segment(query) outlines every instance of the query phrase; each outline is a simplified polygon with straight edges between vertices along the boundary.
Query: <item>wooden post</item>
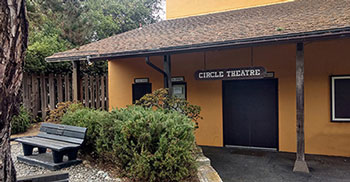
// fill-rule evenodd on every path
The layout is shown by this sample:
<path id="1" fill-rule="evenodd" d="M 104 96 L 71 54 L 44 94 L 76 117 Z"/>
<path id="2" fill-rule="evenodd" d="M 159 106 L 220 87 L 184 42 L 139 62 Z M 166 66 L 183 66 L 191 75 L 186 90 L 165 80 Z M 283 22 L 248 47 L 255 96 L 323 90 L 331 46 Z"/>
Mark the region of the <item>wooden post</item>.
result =
<path id="1" fill-rule="evenodd" d="M 167 61 L 167 55 L 164 55 L 164 59 L 163 63 L 164 61 L 164 66 L 163 71 L 165 72 L 164 79 L 164 88 L 168 88 L 169 87 L 168 84 L 168 77 L 167 79 L 168 75 L 167 72 L 164 70 L 166 70 L 168 66 Z"/>
<path id="2" fill-rule="evenodd" d="M 44 74 L 41 74 L 40 76 L 41 86 L 40 84 L 41 88 L 40 87 L 41 91 L 41 105 L 42 119 L 45 120 L 47 113 L 47 89 L 46 78 Z"/>
<path id="3" fill-rule="evenodd" d="M 27 81 L 27 97 L 28 95 L 27 104 L 27 108 L 31 113 L 31 109 L 33 104 L 31 100 L 31 87 L 32 83 L 30 77 L 30 75 L 28 75 L 28 77 L 26 81 Z"/>
<path id="4" fill-rule="evenodd" d="M 166 73 L 166 77 L 164 78 L 165 88 L 168 88 L 169 89 L 169 93 L 170 97 L 172 94 L 172 90 L 171 75 L 171 59 L 170 55 L 165 55 L 164 58 L 164 72 Z"/>
<path id="5" fill-rule="evenodd" d="M 81 76 L 80 76 L 78 81 L 79 91 L 79 95 L 78 93 L 79 97 L 79 100 L 82 104 L 83 100 L 83 94 L 84 96 L 83 87 L 84 87 L 83 84 L 83 80 Z"/>
<path id="6" fill-rule="evenodd" d="M 61 75 L 57 75 L 57 89 L 58 99 L 58 103 L 63 102 L 63 86 L 62 77 Z"/>
<path id="7" fill-rule="evenodd" d="M 85 92 L 85 99 L 84 97 L 85 101 L 85 106 L 88 107 L 89 107 L 89 78 L 88 76 L 84 76 L 84 82 L 85 88 L 84 86 Z"/>
<path id="8" fill-rule="evenodd" d="M 64 80 L 65 84 L 65 102 L 70 101 L 70 83 L 69 79 L 70 75 L 68 74 L 64 76 L 65 82 Z"/>
<path id="9" fill-rule="evenodd" d="M 49 109 L 51 110 L 55 109 L 55 97 L 54 82 L 54 76 L 53 74 L 49 74 L 49 96 L 50 94 L 49 98 L 50 102 L 49 105 Z"/>
<path id="10" fill-rule="evenodd" d="M 100 85 L 99 83 L 100 79 L 99 79 L 100 77 L 99 76 L 95 76 L 96 90 L 96 109 L 100 109 L 100 102 L 101 100 L 99 92 L 101 88 L 100 89 Z"/>
<path id="11" fill-rule="evenodd" d="M 307 165 L 305 161 L 305 148 L 304 127 L 304 43 L 297 43 L 296 58 L 296 101 L 297 121 L 297 125 L 296 129 L 297 133 L 297 149 L 296 160 L 295 162 L 293 171 L 296 172 L 300 172 L 309 173 L 309 170 Z"/>
<path id="12" fill-rule="evenodd" d="M 27 78 L 28 77 L 27 73 L 23 73 L 22 87 L 23 89 L 22 94 L 23 100 L 23 104 L 26 109 L 28 109 L 28 93 L 27 89 L 28 91 Z"/>
<path id="13" fill-rule="evenodd" d="M 72 61 L 73 65 L 72 82 L 73 97 L 73 101 L 78 101 L 80 97 L 79 95 L 80 93 L 80 84 L 79 86 L 80 82 L 79 80 L 80 70 L 80 62 L 78 61 Z"/>
<path id="14" fill-rule="evenodd" d="M 106 103 L 105 96 L 105 92 L 106 88 L 105 90 L 104 76 L 101 76 L 100 80 L 101 78 L 101 109 L 104 110 L 105 110 L 105 101 Z"/>
<path id="15" fill-rule="evenodd" d="M 90 92 L 89 90 L 90 94 L 90 101 L 91 105 L 90 103 L 90 108 L 95 108 L 95 100 L 94 102 L 95 98 L 94 95 L 94 91 L 95 87 L 93 86 L 95 85 L 94 82 L 94 78 L 93 76 L 89 76 L 90 82 Z"/>
<path id="16" fill-rule="evenodd" d="M 34 75 L 33 73 L 32 78 L 32 93 L 31 97 L 32 103 L 31 101 L 32 105 L 31 104 L 32 117 L 35 118 L 37 116 L 39 108 L 39 100 L 38 95 L 39 97 L 38 90 L 38 82 L 37 75 Z"/>

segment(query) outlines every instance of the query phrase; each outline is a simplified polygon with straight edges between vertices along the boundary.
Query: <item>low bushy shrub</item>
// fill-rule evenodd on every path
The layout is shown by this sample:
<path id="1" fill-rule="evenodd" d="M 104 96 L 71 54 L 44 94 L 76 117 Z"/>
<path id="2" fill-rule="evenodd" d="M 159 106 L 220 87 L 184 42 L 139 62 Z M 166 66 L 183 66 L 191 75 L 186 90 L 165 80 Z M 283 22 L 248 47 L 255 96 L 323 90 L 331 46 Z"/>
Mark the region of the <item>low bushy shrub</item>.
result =
<path id="1" fill-rule="evenodd" d="M 139 106 L 130 106 L 126 108 L 119 109 L 115 109 L 110 112 L 71 105 L 67 108 L 65 113 L 61 119 L 62 124 L 78 126 L 87 128 L 87 135 L 83 146 L 81 152 L 104 160 L 116 164 L 124 172 L 123 174 L 129 177 L 134 181 L 169 182 L 178 181 L 184 181 L 196 173 L 195 152 L 196 148 L 194 135 L 195 125 L 193 121 L 200 118 L 199 113 L 201 109 L 197 106 L 191 105 L 185 100 L 180 101 L 170 97 L 165 99 L 167 90 L 160 90 L 153 95 L 146 97 L 139 102 Z"/>
<path id="2" fill-rule="evenodd" d="M 100 135 L 99 135 L 102 124 L 100 123 L 104 123 L 109 121 L 109 113 L 106 111 L 96 110 L 88 108 L 84 108 L 73 110 L 70 107 L 67 112 L 61 119 L 61 124 L 83 127 L 87 128 L 87 131 L 85 141 L 81 151 L 84 153 L 88 153 L 94 156 L 96 153 L 96 142 Z M 73 104 L 72 107 L 76 107 Z"/>
<path id="3" fill-rule="evenodd" d="M 195 173 L 195 162 L 194 151 L 195 149 L 194 124 L 191 119 L 180 113 L 161 109 L 155 110 L 138 106 L 132 106 L 124 109 L 114 110 L 110 114 L 110 119 L 106 120 L 100 124 L 100 137 L 97 138 L 97 150 L 99 154 L 119 164 L 126 174 L 133 179 L 141 181 L 181 181 Z"/>
<path id="4" fill-rule="evenodd" d="M 77 102 L 74 102 L 68 101 L 66 102 L 61 102 L 57 104 L 57 108 L 52 110 L 50 110 L 49 114 L 46 119 L 45 117 L 45 122 L 56 123 L 60 123 L 62 118 L 67 111 L 69 110 L 73 111 L 84 108 L 84 107 L 81 103 Z"/>
<path id="5" fill-rule="evenodd" d="M 84 146 L 81 151 L 83 152 L 118 165 L 125 175 L 136 181 L 166 182 L 175 181 L 182 181 L 194 174 L 196 169 L 195 162 L 195 139 L 194 134 L 195 124 L 191 119 L 184 115 L 174 111 L 160 109 L 156 110 L 139 106 L 132 106 L 122 109 L 116 109 L 110 112 L 85 108 L 67 112 L 62 118 L 62 124 L 78 126 L 88 128 Z"/>
<path id="6" fill-rule="evenodd" d="M 22 106 L 21 105 L 19 114 L 13 117 L 11 121 L 11 133 L 13 134 L 22 133 L 26 131 L 30 127 L 31 123 L 31 116 L 27 110 Z"/>
<path id="7" fill-rule="evenodd" d="M 161 109 L 176 111 L 187 116 L 196 122 L 196 127 L 198 127 L 198 120 L 203 118 L 200 115 L 201 110 L 200 106 L 190 104 L 187 100 L 171 96 L 169 96 L 168 89 L 161 88 L 161 89 L 156 90 L 153 92 L 142 97 L 140 100 L 136 101 L 135 105 L 139 105 L 143 107 L 150 108 Z"/>

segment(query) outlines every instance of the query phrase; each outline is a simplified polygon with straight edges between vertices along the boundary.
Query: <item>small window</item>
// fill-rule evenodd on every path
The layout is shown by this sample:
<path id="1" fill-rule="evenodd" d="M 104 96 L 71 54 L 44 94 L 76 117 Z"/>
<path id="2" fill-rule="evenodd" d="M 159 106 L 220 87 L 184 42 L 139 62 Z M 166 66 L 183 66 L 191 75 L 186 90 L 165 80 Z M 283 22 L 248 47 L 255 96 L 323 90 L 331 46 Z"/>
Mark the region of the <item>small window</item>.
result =
<path id="1" fill-rule="evenodd" d="M 150 83 L 134 83 L 132 86 L 132 103 L 135 104 L 135 102 L 143 97 L 143 96 L 152 92 L 152 84 Z"/>
<path id="2" fill-rule="evenodd" d="M 177 77 L 173 77 L 171 78 L 172 84 L 172 92 L 173 90 L 172 94 L 174 97 L 183 99 L 187 99 L 187 90 L 186 86 L 185 77 L 183 76 L 175 76 Z"/>
<path id="3" fill-rule="evenodd" d="M 186 99 L 187 95 L 186 84 L 185 82 L 176 82 L 178 83 L 173 83 L 172 87 L 173 91 L 173 93 L 172 93 L 174 97 L 182 99 Z"/>
<path id="4" fill-rule="evenodd" d="M 334 122 L 350 122 L 350 76 L 331 76 L 331 118 L 332 116 L 331 121 Z"/>

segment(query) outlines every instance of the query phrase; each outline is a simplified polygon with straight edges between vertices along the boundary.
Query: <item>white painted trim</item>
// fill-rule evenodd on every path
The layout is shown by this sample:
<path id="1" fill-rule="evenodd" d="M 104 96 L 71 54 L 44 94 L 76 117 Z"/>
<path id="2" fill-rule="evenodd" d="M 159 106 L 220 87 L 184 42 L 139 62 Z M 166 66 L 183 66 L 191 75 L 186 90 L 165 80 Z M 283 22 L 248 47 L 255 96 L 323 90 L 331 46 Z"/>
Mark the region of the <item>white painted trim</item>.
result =
<path id="1" fill-rule="evenodd" d="M 350 79 L 350 76 L 331 76 L 331 85 L 332 89 L 331 87 L 332 93 L 331 92 L 332 102 L 332 121 L 349 121 L 350 119 L 350 118 L 335 118 L 335 93 L 334 95 L 335 91 L 335 80 L 342 79 Z"/>

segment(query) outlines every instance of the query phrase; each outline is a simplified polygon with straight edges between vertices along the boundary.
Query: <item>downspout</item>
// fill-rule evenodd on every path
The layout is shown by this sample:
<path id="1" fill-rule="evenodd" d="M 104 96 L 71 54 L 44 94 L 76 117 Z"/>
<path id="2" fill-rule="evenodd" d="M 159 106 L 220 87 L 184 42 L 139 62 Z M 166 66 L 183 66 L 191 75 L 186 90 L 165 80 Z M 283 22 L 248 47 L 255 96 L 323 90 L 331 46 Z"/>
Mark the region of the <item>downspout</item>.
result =
<path id="1" fill-rule="evenodd" d="M 165 88 L 169 88 L 168 81 L 168 77 L 167 73 L 155 65 L 151 62 L 150 63 L 149 57 L 146 57 L 146 64 L 148 65 L 157 71 L 163 74 L 164 78 L 164 86 Z"/>

